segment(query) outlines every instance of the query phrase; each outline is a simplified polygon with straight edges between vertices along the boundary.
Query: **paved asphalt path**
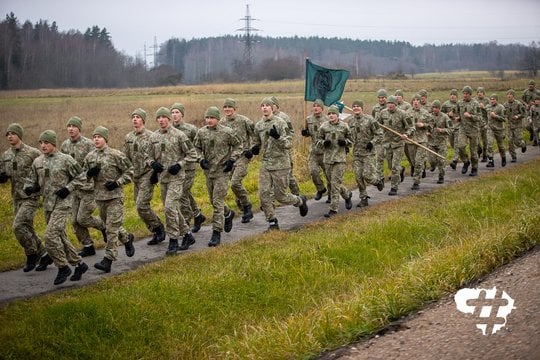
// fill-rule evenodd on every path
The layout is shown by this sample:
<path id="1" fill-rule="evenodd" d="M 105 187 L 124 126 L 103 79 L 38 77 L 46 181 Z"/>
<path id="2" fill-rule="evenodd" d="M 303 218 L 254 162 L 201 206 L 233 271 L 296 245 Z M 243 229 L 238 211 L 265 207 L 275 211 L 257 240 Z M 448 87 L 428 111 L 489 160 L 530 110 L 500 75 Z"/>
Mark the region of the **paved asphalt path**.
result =
<path id="1" fill-rule="evenodd" d="M 136 254 L 131 258 L 126 257 L 123 247 L 119 247 L 119 258 L 113 264 L 111 273 L 106 274 L 94 268 L 93 264 L 100 261 L 103 256 L 104 250 L 98 250 L 96 255 L 84 258 L 85 262 L 89 265 L 89 269 L 83 276 L 82 280 L 77 282 L 68 281 L 58 286 L 53 285 L 53 281 L 57 273 L 57 269 L 52 265 L 44 272 L 33 271 L 25 273 L 20 269 L 0 273 L 0 306 L 14 300 L 28 298 L 56 291 L 74 288 L 97 282 L 104 278 L 114 276 L 121 273 L 135 269 L 143 264 L 164 259 L 168 241 L 155 246 L 145 245 L 149 238 L 142 238 L 135 242 Z M 427 168 L 427 177 L 422 180 L 419 191 L 411 191 L 412 179 L 407 168 L 404 182 L 399 185 L 398 196 L 387 196 L 390 189 L 389 182 L 385 183 L 385 188 L 380 192 L 373 186 L 368 186 L 369 201 L 370 205 L 376 204 L 402 197 L 426 192 L 448 184 L 476 178 L 461 174 L 461 164 L 458 164 L 457 170 L 453 170 L 448 166 L 444 185 L 436 184 L 438 177 L 438 171 L 431 172 Z M 291 206 L 284 206 L 276 208 L 276 213 L 281 230 L 289 230 L 301 227 L 307 222 L 324 219 L 323 215 L 328 211 L 328 206 L 325 202 L 326 196 L 319 201 L 308 200 L 309 212 L 307 216 L 303 218 L 299 216 L 298 209 Z M 258 212 L 250 223 L 244 225 L 240 221 L 240 214 L 237 213 L 232 231 L 228 233 L 222 233 L 222 245 L 234 242 L 247 236 L 263 232 L 268 226 L 262 213 Z M 208 250 L 207 244 L 211 236 L 211 229 L 210 225 L 205 225 L 198 233 L 194 234 L 197 242 L 185 253 Z M 525 154 L 518 153 L 518 164 L 534 158 L 540 157 L 540 147 L 529 146 Z M 484 163 L 479 163 L 479 176 L 501 169 L 499 155 L 495 156 L 495 168 L 486 168 Z M 353 211 L 361 211 L 355 205 L 359 202 L 357 189 L 353 193 Z M 344 208 L 344 201 L 341 199 L 340 213 L 348 211 Z M 505 169 L 511 169 L 515 164 L 509 161 Z"/>

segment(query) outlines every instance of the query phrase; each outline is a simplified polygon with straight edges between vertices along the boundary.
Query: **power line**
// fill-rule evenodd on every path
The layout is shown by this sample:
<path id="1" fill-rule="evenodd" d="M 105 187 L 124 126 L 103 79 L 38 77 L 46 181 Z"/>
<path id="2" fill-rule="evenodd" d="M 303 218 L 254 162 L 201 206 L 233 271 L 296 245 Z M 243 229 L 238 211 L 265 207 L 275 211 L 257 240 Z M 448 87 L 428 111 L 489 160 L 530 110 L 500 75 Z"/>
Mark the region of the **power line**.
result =
<path id="1" fill-rule="evenodd" d="M 244 32 L 243 41 L 245 46 L 244 49 L 244 63 L 247 65 L 253 65 L 253 45 L 255 41 L 252 33 L 261 30 L 252 27 L 251 22 L 259 19 L 255 19 L 251 17 L 249 7 L 249 4 L 246 5 L 246 13 L 245 17 L 240 19 L 245 22 L 245 26 L 240 29 L 235 30 Z"/>

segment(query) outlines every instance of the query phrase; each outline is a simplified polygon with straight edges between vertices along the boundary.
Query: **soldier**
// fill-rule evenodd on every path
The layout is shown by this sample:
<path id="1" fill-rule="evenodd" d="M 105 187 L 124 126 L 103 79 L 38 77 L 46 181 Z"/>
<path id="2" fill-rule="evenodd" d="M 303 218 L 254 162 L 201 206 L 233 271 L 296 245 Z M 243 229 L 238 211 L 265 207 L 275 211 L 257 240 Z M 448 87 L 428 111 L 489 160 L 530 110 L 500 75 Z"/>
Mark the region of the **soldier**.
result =
<path id="1" fill-rule="evenodd" d="M 394 95 L 396 96 L 397 100 L 397 107 L 405 111 L 409 111 L 412 107 L 410 103 L 404 100 L 403 96 L 403 91 L 399 89 L 397 90 L 396 90 Z"/>
<path id="2" fill-rule="evenodd" d="M 488 162 L 485 167 L 494 167 L 493 154 L 493 146 L 494 140 L 496 140 L 498 149 L 501 159 L 501 166 L 506 166 L 505 138 L 505 123 L 507 119 L 505 115 L 505 110 L 504 106 L 498 103 L 498 98 L 497 94 L 492 94 L 490 97 L 490 103 L 486 108 L 488 115 L 488 120 L 487 139 L 488 137 L 487 148 Z"/>
<path id="3" fill-rule="evenodd" d="M 218 107 L 210 106 L 205 113 L 205 119 L 206 125 L 199 130 L 195 139 L 195 146 L 202 158 L 199 163 L 205 174 L 207 189 L 213 209 L 212 227 L 213 231 L 208 246 L 213 247 L 220 245 L 222 231 L 230 232 L 233 225 L 234 212 L 225 204 L 225 199 L 228 189 L 229 173 L 234 170 L 236 162 L 245 158 L 245 140 L 241 141 L 238 131 L 235 131 L 233 127 L 225 126 L 224 121 L 220 121 L 220 113 Z M 243 120 L 239 119 L 236 121 L 240 122 Z M 245 132 L 242 136 L 246 136 Z"/>
<path id="4" fill-rule="evenodd" d="M 78 254 L 83 257 L 95 255 L 95 248 L 88 229 L 93 228 L 100 230 L 103 236 L 104 241 L 106 242 L 106 236 L 105 225 L 99 218 L 92 215 L 96 207 L 94 196 L 94 185 L 91 178 L 84 181 L 82 188 L 72 194 L 71 220 L 73 229 L 78 240 L 83 246 L 83 250 Z M 63 153 L 72 156 L 82 168 L 84 159 L 88 153 L 94 149 L 93 141 L 81 135 L 82 125 L 82 120 L 77 116 L 73 116 L 66 122 L 69 138 L 62 143 L 60 150 Z"/>
<path id="5" fill-rule="evenodd" d="M 431 105 L 428 101 L 428 93 L 425 89 L 421 89 L 418 93 L 418 94 L 420 97 L 420 106 L 429 113 L 430 113 L 432 109 Z"/>
<path id="6" fill-rule="evenodd" d="M 463 95 L 463 99 L 458 102 L 458 110 L 460 126 L 458 137 L 459 156 L 463 163 L 461 173 L 466 174 L 472 162 L 472 168 L 469 176 L 477 176 L 478 172 L 478 152 L 477 154 L 479 132 L 480 114 L 478 102 L 472 98 L 472 88 L 469 86 L 465 86 L 462 91 Z M 470 159 L 466 149 L 469 145 L 470 155 Z"/>
<path id="7" fill-rule="evenodd" d="M 385 151 L 381 143 L 375 142 L 374 147 L 376 160 L 375 167 L 376 175 L 378 179 L 384 179 L 384 167 Z M 379 119 L 380 114 L 383 110 L 387 108 L 387 91 L 384 89 L 378 89 L 377 96 L 378 104 L 375 105 L 372 110 L 372 117 L 381 123 Z M 403 176 L 401 173 L 401 179 Z"/>
<path id="8" fill-rule="evenodd" d="M 441 111 L 447 115 L 451 119 L 453 123 L 453 128 L 452 132 L 449 137 L 450 146 L 454 149 L 454 154 L 450 167 L 454 170 L 456 169 L 459 158 L 458 139 L 460 124 L 458 114 L 458 93 L 457 89 L 451 89 L 449 99 L 442 104 Z"/>
<path id="9" fill-rule="evenodd" d="M 383 137 L 383 155 L 386 155 L 388 164 L 391 169 L 391 189 L 388 195 L 391 196 L 397 195 L 398 185 L 400 181 L 401 161 L 404 150 L 404 141 L 414 134 L 415 129 L 407 112 L 397 108 L 397 100 L 395 96 L 388 97 L 388 108 L 381 111 L 378 118 L 378 122 L 388 128 L 394 130 L 397 134 L 393 132 L 386 130 Z"/>
<path id="10" fill-rule="evenodd" d="M 535 95 L 533 105 L 530 106 L 529 112 L 531 119 L 531 120 L 533 127 L 533 131 L 535 139 L 540 139 L 540 93 Z"/>
<path id="11" fill-rule="evenodd" d="M 480 162 L 488 162 L 487 151 L 487 125 L 488 117 L 486 109 L 487 105 L 489 105 L 489 99 L 485 95 L 485 91 L 483 87 L 477 87 L 477 96 L 475 100 L 478 102 L 480 110 L 479 136 L 478 145 L 478 156 L 482 155 L 482 158 Z"/>
<path id="12" fill-rule="evenodd" d="M 428 141 L 428 134 L 432 132 L 432 126 L 430 122 L 430 113 L 424 107 L 420 107 L 422 97 L 415 96 L 415 100 L 413 100 L 413 109 L 408 113 L 415 128 L 415 129 L 412 139 L 416 142 L 427 147 Z M 412 167 L 410 172 L 413 173 L 413 183 L 412 190 L 419 190 L 420 179 L 426 177 L 425 166 L 427 159 L 427 152 L 424 148 L 409 144 L 405 144 L 405 148 L 408 148 L 408 152 L 414 165 L 414 172 Z"/>
<path id="13" fill-rule="evenodd" d="M 242 156 L 235 158 L 233 169 L 229 173 L 231 184 L 231 189 L 235 196 L 236 202 L 240 209 L 242 209 L 243 213 L 241 223 L 249 223 L 253 217 L 252 209 L 252 205 L 249 198 L 249 194 L 242 183 L 243 179 L 247 176 L 249 164 L 253 155 L 250 150 L 253 136 L 254 124 L 249 118 L 236 112 L 236 100 L 229 98 L 224 100 L 223 108 L 224 116 L 219 119 L 219 124 L 230 128 L 234 130 L 236 136 L 240 142 L 240 146 L 242 150 Z M 219 149 L 220 152 L 225 149 Z M 212 129 L 216 128 L 213 125 Z"/>
<path id="14" fill-rule="evenodd" d="M 301 132 L 302 136 L 307 137 L 311 137 L 312 140 L 308 158 L 308 165 L 311 177 L 317 191 L 313 199 L 319 201 L 327 190 L 320 175 L 322 169 L 328 184 L 328 178 L 325 172 L 323 158 L 323 151 L 316 146 L 316 137 L 319 129 L 323 122 L 329 119 L 323 114 L 324 104 L 322 100 L 318 99 L 312 103 L 312 114 L 306 118 L 306 127 Z"/>
<path id="15" fill-rule="evenodd" d="M 279 101 L 274 95 L 271 98 L 273 102 L 273 111 L 274 115 L 282 118 L 287 124 L 292 137 L 295 132 L 290 118 L 288 114 L 280 110 Z M 291 159 L 291 170 L 289 176 L 289 188 L 292 194 L 299 195 L 300 193 L 298 182 L 293 173 L 293 147 L 289 151 Z"/>
<path id="16" fill-rule="evenodd" d="M 102 126 L 97 126 L 93 132 L 93 140 L 95 149 L 88 154 L 84 161 L 84 168 L 87 177 L 93 178 L 95 199 L 98 207 L 100 217 L 106 226 L 107 240 L 104 258 L 93 266 L 97 269 L 109 273 L 111 269 L 112 262 L 116 260 L 118 255 L 117 248 L 117 242 L 124 244 L 125 252 L 128 257 L 135 255 L 134 236 L 123 228 L 124 212 L 124 195 L 123 186 L 130 183 L 133 176 L 133 165 L 124 153 L 108 146 L 109 134 L 108 129 Z"/>
<path id="17" fill-rule="evenodd" d="M 151 203 L 154 193 L 155 184 L 157 183 L 157 173 L 153 172 L 151 167 L 145 162 L 147 154 L 151 149 L 152 144 L 150 139 L 152 132 L 145 127 L 145 123 L 147 114 L 145 110 L 137 107 L 131 114 L 131 121 L 133 130 L 126 135 L 123 147 L 123 151 L 126 156 L 133 165 L 134 199 L 138 215 L 142 219 L 146 226 L 153 234 L 152 239 L 147 242 L 148 245 L 155 245 L 160 243 L 165 240 L 165 233 L 163 223 L 152 208 Z"/>
<path id="18" fill-rule="evenodd" d="M 14 212 L 13 229 L 15 237 L 24 250 L 27 259 L 23 271 L 28 272 L 34 269 L 39 261 L 40 262 L 39 269 L 45 270 L 50 261 L 50 257 L 46 253 L 41 240 L 36 233 L 33 224 L 34 219 L 38 205 L 38 192 L 27 195 L 24 191 L 24 183 L 26 178 L 31 170 L 33 161 L 41 154 L 39 150 L 26 144 L 22 141 L 24 130 L 20 124 L 16 123 L 12 123 L 7 127 L 6 136 L 10 148 L 3 153 L 0 159 L 0 183 L 4 183 L 11 179 L 11 192 Z"/>
<path id="19" fill-rule="evenodd" d="M 516 147 L 521 147 L 521 152 L 524 153 L 527 149 L 525 141 L 523 139 L 523 123 L 525 116 L 525 106 L 519 100 L 515 99 L 515 91 L 511 89 L 507 91 L 507 101 L 504 105 L 508 123 L 508 149 L 511 156 L 511 162 L 516 162 L 517 160 Z"/>
<path id="20" fill-rule="evenodd" d="M 324 161 L 331 191 L 330 194 L 331 201 L 328 213 L 323 216 L 330 218 L 336 214 L 339 206 L 339 195 L 345 200 L 346 208 L 349 211 L 352 207 L 352 192 L 347 189 L 343 184 L 343 178 L 346 167 L 346 148 L 352 144 L 351 132 L 347 123 L 339 119 L 339 110 L 337 106 L 333 105 L 328 108 L 327 115 L 329 119 L 322 124 L 317 134 L 317 146 L 323 149 L 324 153 Z"/>
<path id="21" fill-rule="evenodd" d="M 375 155 L 373 150 L 375 142 L 381 142 L 383 134 L 378 122 L 374 120 L 372 116 L 363 113 L 363 102 L 360 100 L 355 100 L 352 104 L 352 108 L 353 114 L 349 116 L 344 120 L 349 126 L 351 131 L 353 142 L 353 170 L 359 190 L 360 201 L 356 207 L 363 207 L 368 206 L 368 201 L 369 197 L 366 190 L 366 185 L 369 184 L 375 185 L 380 192 L 384 187 L 384 180 L 377 178 L 374 170 L 374 166 Z"/>
<path id="22" fill-rule="evenodd" d="M 307 198 L 303 195 L 294 195 L 286 191 L 288 184 L 288 176 L 291 166 L 288 151 L 292 145 L 292 140 L 285 121 L 274 115 L 272 110 L 273 102 L 271 98 L 267 97 L 261 101 L 261 105 L 262 119 L 255 124 L 255 133 L 254 144 L 251 150 L 254 155 L 261 155 L 261 163 L 258 182 L 259 184 L 259 196 L 262 209 L 269 224 L 268 230 L 279 230 L 278 220 L 275 216 L 275 211 L 273 202 L 274 198 L 281 204 L 289 205 L 293 205 L 299 208 L 300 216 L 304 216 L 308 213 Z M 316 124 L 312 118 L 311 127 L 306 130 L 310 133 L 315 130 Z M 317 136 L 314 132 L 312 136 Z"/>
<path id="23" fill-rule="evenodd" d="M 536 89 L 534 80 L 530 80 L 528 84 L 528 88 L 524 90 L 522 97 L 523 102 L 526 106 L 526 110 L 529 114 L 530 107 L 534 104 L 535 97 L 540 97 L 540 90 Z M 538 137 L 534 135 L 532 120 L 531 118 L 527 123 L 527 129 L 530 134 L 530 141 L 533 141 L 533 146 L 538 146 Z"/>
<path id="24" fill-rule="evenodd" d="M 446 159 L 447 149 L 447 139 L 452 132 L 452 121 L 446 114 L 441 112 L 441 103 L 438 99 L 432 102 L 432 111 L 430 119 L 430 122 L 432 129 L 428 137 L 429 148 L 437 153 Z M 437 184 L 443 184 L 444 182 L 446 161 L 430 153 L 430 157 L 429 161 L 431 166 L 431 171 L 434 171 L 438 166 L 439 174 Z"/>
<path id="25" fill-rule="evenodd" d="M 184 170 L 185 174 L 181 204 L 181 210 L 187 224 L 189 224 L 193 218 L 194 224 L 191 230 L 194 234 L 199 231 L 206 218 L 202 213 L 192 194 L 192 188 L 195 180 L 196 172 L 196 161 L 186 161 Z M 193 144 L 198 128 L 194 125 L 184 121 L 185 111 L 185 107 L 180 103 L 175 103 L 170 107 L 171 111 L 173 126 L 183 132 Z"/>
<path id="26" fill-rule="evenodd" d="M 71 156 L 61 153 L 57 148 L 57 140 L 56 133 L 51 130 L 46 130 L 39 136 L 40 149 L 42 154 L 33 161 L 31 170 L 24 187 L 24 191 L 28 196 L 40 192 L 43 197 L 43 207 L 47 225 L 44 235 L 45 247 L 48 254 L 59 270 L 53 284 L 58 285 L 64 283 L 72 273 L 69 263 L 75 267 L 75 272 L 70 278 L 71 282 L 81 280 L 83 274 L 88 270 L 88 266 L 82 261 L 75 248 L 68 239 L 66 232 L 67 221 L 72 203 L 71 194 L 81 188 L 85 179 L 80 165 Z"/>
<path id="27" fill-rule="evenodd" d="M 156 112 L 156 118 L 159 128 L 151 137 L 152 147 L 146 161 L 159 175 L 161 195 L 165 213 L 165 230 L 170 239 L 166 255 L 175 255 L 180 250 L 186 250 L 196 242 L 181 212 L 181 202 L 185 173 L 184 169 L 186 162 L 193 162 L 198 160 L 197 153 L 192 143 L 186 135 L 171 124 L 171 111 L 165 107 L 160 107 Z M 182 242 L 179 247 L 178 240 L 182 236 Z"/>

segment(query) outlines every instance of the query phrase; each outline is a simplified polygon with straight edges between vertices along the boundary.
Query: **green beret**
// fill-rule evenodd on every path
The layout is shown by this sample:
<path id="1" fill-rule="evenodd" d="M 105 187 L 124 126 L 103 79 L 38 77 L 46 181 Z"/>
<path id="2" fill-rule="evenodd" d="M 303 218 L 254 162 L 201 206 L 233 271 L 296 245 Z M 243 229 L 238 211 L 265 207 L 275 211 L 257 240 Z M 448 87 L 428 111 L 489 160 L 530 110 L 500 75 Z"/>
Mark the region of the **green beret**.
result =
<path id="1" fill-rule="evenodd" d="M 236 102 L 235 100 L 231 98 L 226 98 L 224 102 L 223 107 L 231 107 L 235 109 L 236 109 Z"/>
<path id="2" fill-rule="evenodd" d="M 316 104 L 322 108 L 324 109 L 324 102 L 320 99 L 316 99 L 313 104 L 315 105 Z"/>
<path id="3" fill-rule="evenodd" d="M 184 117 L 185 113 L 185 108 L 183 104 L 179 103 L 175 103 L 171 106 L 170 110 L 176 109 L 180 111 Z"/>
<path id="4" fill-rule="evenodd" d="M 491 94 L 490 97 L 490 99 L 493 99 L 498 100 L 498 95 L 494 93 L 495 94 Z"/>
<path id="5" fill-rule="evenodd" d="M 272 101 L 271 97 L 266 97 L 262 99 L 260 104 L 261 106 L 264 105 L 268 105 L 272 106 L 273 105 L 273 101 Z"/>
<path id="6" fill-rule="evenodd" d="M 485 91 L 484 87 L 478 87 L 477 89 L 477 93 L 481 93 L 479 92 L 484 93 L 485 93 Z"/>
<path id="7" fill-rule="evenodd" d="M 396 90 L 394 95 L 397 96 L 401 96 L 403 97 L 404 95 L 402 90 L 400 89 L 398 89 Z"/>
<path id="8" fill-rule="evenodd" d="M 166 117 L 170 120 L 172 116 L 171 113 L 171 112 L 168 108 L 164 107 L 160 107 L 156 112 L 155 117 L 156 115 L 156 119 L 161 116 L 165 116 Z"/>
<path id="9" fill-rule="evenodd" d="M 397 105 L 397 100 L 396 96 L 392 96 L 394 95 L 390 96 L 389 96 L 387 100 L 388 103 L 392 103 L 396 105 Z"/>
<path id="10" fill-rule="evenodd" d="M 458 95 L 458 91 L 457 89 L 453 89 L 450 91 L 450 95 L 455 95 L 457 96 Z"/>
<path id="11" fill-rule="evenodd" d="M 472 88 L 469 86 L 464 86 L 462 91 L 463 93 L 467 93 L 472 94 Z"/>
<path id="12" fill-rule="evenodd" d="M 534 80 L 530 80 L 528 84 L 531 85 L 535 85 L 535 81 Z"/>
<path id="13" fill-rule="evenodd" d="M 67 122 L 66 126 L 72 125 L 76 127 L 80 130 L 82 130 L 82 121 L 80 117 L 76 116 L 72 116 Z"/>
<path id="14" fill-rule="evenodd" d="M 441 102 L 438 100 L 434 100 L 432 103 L 432 107 L 435 108 L 441 108 Z"/>
<path id="15" fill-rule="evenodd" d="M 220 119 L 220 112 L 218 108 L 214 106 L 210 106 L 205 112 L 205 118 L 211 117 L 210 118 Z"/>
<path id="16" fill-rule="evenodd" d="M 273 96 L 271 98 L 273 102 L 274 105 L 278 107 L 279 107 L 279 101 L 277 97 Z"/>
<path id="17" fill-rule="evenodd" d="M 39 141 L 40 142 L 44 141 L 56 146 L 57 142 L 57 138 L 56 133 L 52 130 L 46 130 L 40 134 Z"/>
<path id="18" fill-rule="evenodd" d="M 146 111 L 141 108 L 138 108 L 132 111 L 131 117 L 135 116 L 133 115 L 138 115 L 143 121 L 144 122 L 146 121 L 146 117 L 147 115 Z"/>
<path id="19" fill-rule="evenodd" d="M 332 113 L 340 115 L 339 114 L 339 108 L 335 105 L 330 105 L 332 106 L 328 107 L 327 113 L 329 114 Z"/>
<path id="20" fill-rule="evenodd" d="M 354 102 L 353 100 L 352 106 L 360 106 L 362 109 L 364 106 L 364 104 L 362 100 L 355 100 Z"/>
<path id="21" fill-rule="evenodd" d="M 384 89 L 379 89 L 377 92 L 377 97 L 387 97 L 388 95 L 387 96 L 387 91 Z"/>
<path id="22" fill-rule="evenodd" d="M 513 89 L 509 89 L 506 94 L 509 95 L 515 95 L 515 91 Z"/>
<path id="23" fill-rule="evenodd" d="M 10 132 L 14 133 L 20 138 L 18 139 L 22 139 L 24 133 L 24 129 L 23 128 L 20 124 L 16 123 L 13 123 L 9 125 L 6 131 L 6 135 Z"/>
<path id="24" fill-rule="evenodd" d="M 422 97 L 426 97 L 428 96 L 428 92 L 424 89 L 421 89 L 418 93 L 418 95 Z"/>
<path id="25" fill-rule="evenodd" d="M 98 135 L 105 139 L 106 142 L 108 142 L 109 136 L 109 132 L 107 128 L 102 126 L 97 126 L 93 132 L 93 136 L 96 135 Z"/>

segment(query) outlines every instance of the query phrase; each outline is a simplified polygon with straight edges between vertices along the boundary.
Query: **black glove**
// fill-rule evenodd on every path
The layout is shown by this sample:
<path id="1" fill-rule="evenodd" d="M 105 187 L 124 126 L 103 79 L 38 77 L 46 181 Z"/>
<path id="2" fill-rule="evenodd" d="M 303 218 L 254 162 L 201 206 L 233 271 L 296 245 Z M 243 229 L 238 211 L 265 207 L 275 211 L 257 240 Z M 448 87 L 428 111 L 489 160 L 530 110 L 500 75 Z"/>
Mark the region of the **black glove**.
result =
<path id="1" fill-rule="evenodd" d="M 116 181 L 112 181 L 110 180 L 105 183 L 105 186 L 108 191 L 112 191 L 117 188 L 119 187 L 119 185 Z"/>
<path id="2" fill-rule="evenodd" d="M 201 159 L 199 163 L 202 169 L 205 170 L 209 170 L 210 166 L 208 160 L 206 159 Z"/>
<path id="3" fill-rule="evenodd" d="M 55 193 L 59 198 L 64 199 L 68 196 L 70 192 L 68 188 L 67 187 L 63 187 L 55 192 Z"/>
<path id="4" fill-rule="evenodd" d="M 260 151 L 260 145 L 256 144 L 251 148 L 251 151 L 253 155 L 258 155 Z"/>
<path id="5" fill-rule="evenodd" d="M 152 169 L 157 173 L 161 173 L 164 169 L 163 165 L 160 163 L 156 161 L 153 161 L 151 164 Z"/>
<path id="6" fill-rule="evenodd" d="M 345 151 L 347 155 L 350 151 L 349 147 L 345 147 Z"/>
<path id="7" fill-rule="evenodd" d="M 373 148 L 373 144 L 372 142 L 368 142 L 365 148 L 367 151 L 371 151 Z"/>
<path id="8" fill-rule="evenodd" d="M 344 147 L 346 146 L 347 142 L 343 139 L 338 139 L 338 141 L 337 142 L 339 146 Z"/>
<path id="9" fill-rule="evenodd" d="M 325 139 L 327 140 L 324 140 L 323 144 L 325 148 L 330 148 L 332 144 L 332 143 L 330 139 Z"/>
<path id="10" fill-rule="evenodd" d="M 309 137 L 310 135 L 309 129 L 306 128 L 301 130 L 301 135 L 305 137 Z"/>
<path id="11" fill-rule="evenodd" d="M 274 124 L 273 127 L 270 129 L 268 134 L 275 139 L 279 139 L 280 137 L 280 135 L 277 130 Z"/>
<path id="12" fill-rule="evenodd" d="M 22 190 L 24 191 L 26 195 L 30 196 L 32 193 L 37 192 L 33 186 L 29 186 L 27 187 L 26 187 Z"/>
<path id="13" fill-rule="evenodd" d="M 233 168 L 235 161 L 232 159 L 228 159 L 225 163 L 223 168 L 223 172 L 225 173 L 230 172 Z"/>
<path id="14" fill-rule="evenodd" d="M 98 175 L 101 169 L 100 165 L 97 165 L 91 168 L 87 171 L 87 177 L 90 178 Z"/>
<path id="15" fill-rule="evenodd" d="M 0 172 L 0 183 L 4 183 L 7 182 L 8 178 L 9 178 L 6 172 Z"/>
<path id="16" fill-rule="evenodd" d="M 150 183 L 153 184 L 157 184 L 159 180 L 159 174 L 157 172 L 153 171 L 150 178 Z"/>
<path id="17" fill-rule="evenodd" d="M 248 151 L 247 149 L 244 153 L 244 156 L 248 159 L 254 158 L 253 157 L 253 153 L 252 151 L 248 149 Z"/>
<path id="18" fill-rule="evenodd" d="M 175 164 L 168 167 L 168 172 L 172 175 L 176 175 L 181 169 L 181 165 L 179 164 Z"/>

